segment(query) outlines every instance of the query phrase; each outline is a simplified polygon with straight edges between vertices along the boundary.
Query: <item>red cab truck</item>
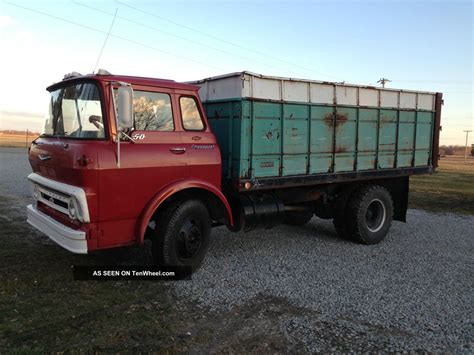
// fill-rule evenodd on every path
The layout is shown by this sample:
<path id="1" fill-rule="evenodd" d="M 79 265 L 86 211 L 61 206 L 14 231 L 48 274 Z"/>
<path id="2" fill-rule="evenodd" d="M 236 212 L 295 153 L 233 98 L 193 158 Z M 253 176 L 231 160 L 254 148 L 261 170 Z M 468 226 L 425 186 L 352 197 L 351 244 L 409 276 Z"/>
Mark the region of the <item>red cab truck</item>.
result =
<path id="1" fill-rule="evenodd" d="M 50 98 L 43 134 L 31 143 L 29 159 L 33 172 L 28 176 L 35 202 L 27 207 L 28 223 L 71 252 L 84 254 L 103 249 L 144 244 L 144 239 L 151 239 L 153 259 L 156 265 L 198 267 L 204 258 L 212 226 L 226 225 L 233 232 L 272 227 L 278 224 L 303 225 L 314 216 L 333 220 L 336 231 L 342 237 L 366 244 L 379 243 L 388 233 L 392 220 L 405 221 L 410 175 L 432 173 L 437 165 L 442 94 L 408 91 L 335 83 L 264 76 L 247 72 L 235 73 L 188 83 L 149 78 L 113 75 L 103 70 L 94 75 L 68 74 L 63 80 L 48 87 Z"/>

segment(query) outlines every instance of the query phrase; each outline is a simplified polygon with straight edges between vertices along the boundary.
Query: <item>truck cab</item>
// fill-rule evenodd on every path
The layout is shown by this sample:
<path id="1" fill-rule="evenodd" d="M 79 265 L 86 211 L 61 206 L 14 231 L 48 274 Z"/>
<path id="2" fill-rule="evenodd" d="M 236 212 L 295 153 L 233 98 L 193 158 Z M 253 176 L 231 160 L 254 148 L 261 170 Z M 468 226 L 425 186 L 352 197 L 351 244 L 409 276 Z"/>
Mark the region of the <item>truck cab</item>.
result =
<path id="1" fill-rule="evenodd" d="M 50 98 L 42 135 L 31 143 L 29 159 L 33 172 L 27 177 L 31 183 L 35 203 L 28 206 L 28 222 L 70 252 L 85 254 L 99 249 L 142 244 L 145 237 L 156 233 L 158 211 L 185 195 L 205 199 L 209 203 L 208 213 L 214 222 L 230 224 L 232 219 L 229 206 L 221 191 L 221 155 L 214 135 L 210 130 L 199 99 L 197 86 L 166 80 L 112 75 L 101 70 L 98 75 L 66 75 L 65 79 L 48 87 Z M 197 248 L 189 240 L 195 232 L 192 225 L 183 234 L 182 248 L 184 256 L 193 254 L 188 249 Z M 129 123 L 122 126 L 117 112 L 129 95 Z"/>

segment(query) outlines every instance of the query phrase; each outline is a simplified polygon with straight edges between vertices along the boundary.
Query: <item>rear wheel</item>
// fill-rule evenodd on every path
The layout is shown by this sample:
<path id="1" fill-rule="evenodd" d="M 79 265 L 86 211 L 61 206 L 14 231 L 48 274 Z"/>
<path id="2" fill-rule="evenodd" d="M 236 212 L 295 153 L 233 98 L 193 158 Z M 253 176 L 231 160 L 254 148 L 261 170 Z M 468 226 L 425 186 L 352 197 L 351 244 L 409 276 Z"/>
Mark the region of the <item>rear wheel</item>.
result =
<path id="1" fill-rule="evenodd" d="M 188 266 L 192 267 L 193 271 L 200 267 L 203 260 L 209 244 L 211 225 L 210 217 L 207 209 L 201 201 L 197 200 L 190 200 L 175 204 L 165 209 L 158 219 L 152 243 L 152 247 L 153 261 L 155 265 L 167 267 L 175 267 Z"/>
<path id="2" fill-rule="evenodd" d="M 376 244 L 383 240 L 387 234 L 390 228 L 393 216 L 393 203 L 389 192 L 384 187 L 376 185 L 371 185 L 363 188 L 355 192 L 351 197 L 345 211 L 345 230 L 350 236 L 354 240 L 364 244 Z"/>

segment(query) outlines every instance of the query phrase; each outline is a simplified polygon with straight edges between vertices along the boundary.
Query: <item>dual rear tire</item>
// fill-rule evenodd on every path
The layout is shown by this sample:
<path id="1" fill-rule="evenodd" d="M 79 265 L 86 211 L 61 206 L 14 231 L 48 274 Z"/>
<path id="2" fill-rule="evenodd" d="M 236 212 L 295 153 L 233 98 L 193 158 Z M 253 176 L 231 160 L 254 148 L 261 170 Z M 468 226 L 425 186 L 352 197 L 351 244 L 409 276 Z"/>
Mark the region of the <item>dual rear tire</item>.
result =
<path id="1" fill-rule="evenodd" d="M 389 231 L 393 217 L 393 204 L 390 193 L 384 187 L 377 185 L 369 185 L 358 189 L 350 195 L 342 198 L 338 203 L 333 221 L 337 233 L 344 239 L 350 239 L 363 244 L 376 244 L 383 240 Z"/>

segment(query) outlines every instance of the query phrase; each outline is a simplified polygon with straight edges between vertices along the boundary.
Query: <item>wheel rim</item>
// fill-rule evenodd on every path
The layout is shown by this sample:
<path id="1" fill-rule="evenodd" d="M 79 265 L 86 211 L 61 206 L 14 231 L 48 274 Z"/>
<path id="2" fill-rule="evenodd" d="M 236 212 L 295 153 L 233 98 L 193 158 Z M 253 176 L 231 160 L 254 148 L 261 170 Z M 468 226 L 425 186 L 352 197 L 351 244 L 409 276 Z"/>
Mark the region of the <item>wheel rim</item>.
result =
<path id="1" fill-rule="evenodd" d="M 176 248 L 178 256 L 181 260 L 190 260 L 194 258 L 198 253 L 201 248 L 203 235 L 198 220 L 192 217 L 188 217 L 182 225 L 178 233 L 176 240 Z"/>
<path id="2" fill-rule="evenodd" d="M 383 226 L 385 222 L 386 218 L 386 211 L 385 206 L 382 201 L 378 199 L 373 199 L 369 204 L 367 208 L 365 219 L 366 219 L 366 224 L 369 231 L 374 233 L 379 231 Z"/>

